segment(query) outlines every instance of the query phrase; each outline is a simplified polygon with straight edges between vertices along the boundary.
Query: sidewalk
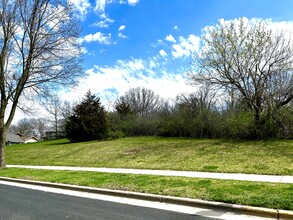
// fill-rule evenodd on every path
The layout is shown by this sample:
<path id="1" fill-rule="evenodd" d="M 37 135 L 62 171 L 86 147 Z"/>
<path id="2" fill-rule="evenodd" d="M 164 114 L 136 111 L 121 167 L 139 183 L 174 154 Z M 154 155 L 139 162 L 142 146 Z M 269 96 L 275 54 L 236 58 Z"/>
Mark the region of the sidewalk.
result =
<path id="1" fill-rule="evenodd" d="M 110 173 L 138 174 L 152 175 L 169 176 L 187 177 L 198 178 L 204 178 L 219 179 L 230 180 L 251 181 L 258 182 L 281 183 L 293 183 L 293 176 L 287 176 L 267 175 L 245 174 L 220 173 L 203 172 L 183 171 L 161 170 L 157 170 L 135 169 L 111 168 L 104 168 L 82 167 L 77 167 L 55 166 L 41 166 L 19 165 L 8 165 L 5 167 L 12 168 L 20 168 L 37 169 L 56 170 L 79 171 L 103 172 Z"/>

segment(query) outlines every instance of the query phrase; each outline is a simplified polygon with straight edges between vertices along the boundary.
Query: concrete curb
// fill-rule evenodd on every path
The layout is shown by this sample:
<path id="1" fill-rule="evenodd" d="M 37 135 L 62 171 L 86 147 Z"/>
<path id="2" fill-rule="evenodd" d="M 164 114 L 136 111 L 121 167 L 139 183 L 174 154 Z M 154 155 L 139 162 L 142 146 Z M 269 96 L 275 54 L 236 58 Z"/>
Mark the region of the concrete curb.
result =
<path id="1" fill-rule="evenodd" d="M 206 201 L 197 199 L 193 199 L 177 197 L 157 195 L 153 194 L 132 192 L 128 191 L 117 190 L 113 190 L 100 188 L 87 187 L 64 184 L 44 182 L 38 181 L 34 181 L 19 179 L 4 177 L 0 177 L 0 181 L 5 181 L 26 184 L 64 189 L 98 194 L 128 198 L 143 200 L 165 203 L 190 206 L 203 208 L 210 209 L 214 209 L 223 210 L 236 213 L 248 215 L 284 220 L 288 220 L 293 219 L 293 211 L 280 210 L 265 208 L 255 207 L 232 204 L 217 202 Z"/>

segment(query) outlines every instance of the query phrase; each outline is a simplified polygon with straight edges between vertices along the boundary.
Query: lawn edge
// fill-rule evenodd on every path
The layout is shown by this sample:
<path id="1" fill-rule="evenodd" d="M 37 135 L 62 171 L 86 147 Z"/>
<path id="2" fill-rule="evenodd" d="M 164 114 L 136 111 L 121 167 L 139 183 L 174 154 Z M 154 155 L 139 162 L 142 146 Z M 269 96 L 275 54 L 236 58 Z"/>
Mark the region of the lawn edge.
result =
<path id="1" fill-rule="evenodd" d="M 208 201 L 197 199 L 193 199 L 180 197 L 166 196 L 147 193 L 141 193 L 129 191 L 115 190 L 106 189 L 102 188 L 89 187 L 66 184 L 47 182 L 39 181 L 35 181 L 13 178 L 4 177 L 0 177 L 1 181 L 13 182 L 41 186 L 50 187 L 69 190 L 99 194 L 121 197 L 143 200 L 163 203 L 167 203 L 181 205 L 197 207 L 211 209 L 219 209 L 237 213 L 240 214 L 250 215 L 254 216 L 267 217 L 275 219 L 293 219 L 293 211 L 282 210 L 266 208 L 249 206 L 219 202 Z"/>

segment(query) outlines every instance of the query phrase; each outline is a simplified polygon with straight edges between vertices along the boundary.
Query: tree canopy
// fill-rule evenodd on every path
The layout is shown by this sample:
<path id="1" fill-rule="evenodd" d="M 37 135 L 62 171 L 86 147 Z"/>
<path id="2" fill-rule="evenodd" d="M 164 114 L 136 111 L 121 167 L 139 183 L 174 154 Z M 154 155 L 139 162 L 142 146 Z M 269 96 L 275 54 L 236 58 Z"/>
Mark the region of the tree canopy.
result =
<path id="1" fill-rule="evenodd" d="M 216 26 L 207 28 L 201 38 L 202 42 L 199 52 L 194 59 L 193 70 L 190 75 L 190 78 L 193 83 L 199 84 L 204 83 L 235 91 L 236 95 L 240 96 L 251 111 L 254 112 L 255 138 L 262 138 L 264 125 L 269 119 L 275 120 L 278 111 L 284 106 L 293 100 L 293 46 L 291 36 L 281 31 L 276 30 L 271 27 L 268 22 L 261 20 L 249 20 L 242 18 L 231 21 L 221 20 Z"/>

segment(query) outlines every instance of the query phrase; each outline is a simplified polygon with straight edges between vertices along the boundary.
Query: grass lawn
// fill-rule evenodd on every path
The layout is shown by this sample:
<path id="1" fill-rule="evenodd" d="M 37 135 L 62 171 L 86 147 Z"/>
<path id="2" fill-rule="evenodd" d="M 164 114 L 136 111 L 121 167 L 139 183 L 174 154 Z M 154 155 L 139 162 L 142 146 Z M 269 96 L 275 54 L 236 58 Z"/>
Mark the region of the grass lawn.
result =
<path id="1" fill-rule="evenodd" d="M 80 143 L 69 143 L 66 139 L 61 140 L 18 145 L 14 145 L 6 147 L 6 163 L 11 164 L 34 165 L 87 166 L 92 167 L 96 167 L 158 169 L 183 170 L 217 172 L 242 173 L 293 175 L 293 140 L 251 141 L 242 141 L 214 139 L 194 139 L 172 138 L 144 137 L 135 137 L 108 141 L 96 141 Z"/>
<path id="2" fill-rule="evenodd" d="M 271 208 L 278 209 L 293 210 L 293 184 L 283 184 L 261 183 L 257 183 L 241 181 L 219 180 L 204 179 L 177 177 L 166 177 L 146 175 L 114 174 L 107 173 L 87 172 L 61 171 L 37 170 L 12 168 L 0 169 L 0 176 L 52 182 L 71 184 L 103 188 L 116 189 L 165 195 L 194 198 L 206 200 L 223 202 L 247 205 Z"/>

